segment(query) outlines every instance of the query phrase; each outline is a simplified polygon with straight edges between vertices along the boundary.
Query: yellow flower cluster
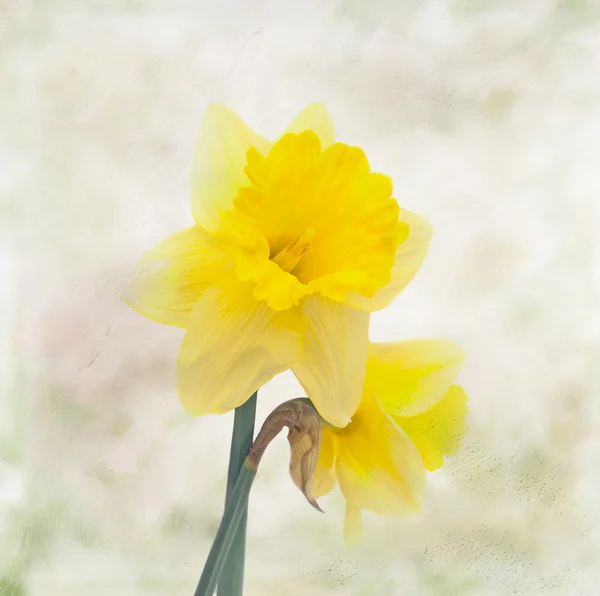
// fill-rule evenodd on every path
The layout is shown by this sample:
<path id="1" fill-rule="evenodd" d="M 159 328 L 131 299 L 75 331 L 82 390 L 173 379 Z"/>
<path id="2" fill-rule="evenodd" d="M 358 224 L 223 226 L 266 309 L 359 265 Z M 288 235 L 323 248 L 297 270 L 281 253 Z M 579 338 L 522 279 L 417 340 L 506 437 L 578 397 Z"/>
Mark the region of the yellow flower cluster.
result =
<path id="1" fill-rule="evenodd" d="M 399 206 L 393 195 L 391 178 L 372 171 L 363 150 L 335 141 L 333 120 L 322 103 L 306 107 L 274 143 L 257 134 L 229 109 L 219 105 L 209 106 L 200 125 L 192 176 L 192 213 L 196 224 L 171 236 L 142 256 L 126 298 L 131 306 L 151 319 L 186 329 L 177 362 L 177 390 L 185 410 L 196 415 L 224 413 L 237 407 L 276 374 L 291 368 L 327 425 L 323 430 L 317 469 L 312 484 L 313 495 L 322 495 L 338 483 L 347 502 L 345 536 L 350 543 L 360 534 L 362 509 L 397 515 L 417 508 L 426 472 L 442 466 L 444 456 L 455 452 L 464 429 L 466 395 L 453 383 L 464 357 L 458 346 L 447 340 L 426 340 L 381 344 L 368 343 L 369 314 L 387 306 L 416 274 L 427 252 L 432 230 L 424 218 Z"/>

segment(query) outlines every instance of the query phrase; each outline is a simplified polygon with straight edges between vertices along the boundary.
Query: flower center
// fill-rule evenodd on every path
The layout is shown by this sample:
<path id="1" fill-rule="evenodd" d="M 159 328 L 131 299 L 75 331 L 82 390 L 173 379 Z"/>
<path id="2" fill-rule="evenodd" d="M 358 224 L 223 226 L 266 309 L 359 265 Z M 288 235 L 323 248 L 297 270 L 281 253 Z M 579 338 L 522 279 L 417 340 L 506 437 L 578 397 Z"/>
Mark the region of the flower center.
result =
<path id="1" fill-rule="evenodd" d="M 275 255 L 271 260 L 279 266 L 284 271 L 292 273 L 304 255 L 308 250 L 312 239 L 316 233 L 314 229 L 309 227 L 285 246 L 282 250 Z"/>
<path id="2" fill-rule="evenodd" d="M 249 184 L 239 189 L 231 210 L 227 214 L 225 227 L 236 248 L 236 270 L 239 280 L 255 282 L 254 296 L 276 310 L 286 310 L 306 296 L 317 293 L 343 303 L 349 293 L 356 293 L 369 297 L 388 282 L 397 247 L 403 240 L 398 220 L 399 206 L 392 196 L 392 185 L 389 177 L 372 172 L 363 151 L 359 148 L 337 143 L 323 150 L 316 134 L 310 130 L 299 134 L 286 133 L 264 156 L 254 148 L 248 149 L 245 173 Z"/>

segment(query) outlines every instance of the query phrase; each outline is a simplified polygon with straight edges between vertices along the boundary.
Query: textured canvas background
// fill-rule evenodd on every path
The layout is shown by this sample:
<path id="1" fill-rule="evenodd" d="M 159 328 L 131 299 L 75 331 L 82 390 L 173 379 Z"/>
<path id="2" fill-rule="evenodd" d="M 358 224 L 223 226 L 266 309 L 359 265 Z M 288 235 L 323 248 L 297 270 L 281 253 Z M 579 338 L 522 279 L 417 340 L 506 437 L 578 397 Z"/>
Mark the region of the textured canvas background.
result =
<path id="1" fill-rule="evenodd" d="M 435 238 L 422 272 L 391 308 L 373 316 L 371 339 L 448 336 L 464 346 L 469 356 L 460 381 L 470 395 L 469 432 L 462 452 L 431 478 L 422 514 L 406 521 L 366 515 L 364 544 L 348 552 L 341 542 L 342 501 L 338 493 L 321 500 L 325 516 L 310 509 L 287 476 L 288 448 L 283 435 L 271 446 L 254 487 L 250 511 L 247 587 L 248 595 L 432 596 L 597 595 L 600 578 L 599 474 L 599 298 L 600 6 L 595 0 L 315 1 L 202 2 L 198 0 L 3 0 L 0 4 L 0 212 L 2 232 L 0 267 L 0 594 L 13 596 L 188 595 L 192 593 L 221 513 L 232 415 L 192 420 L 182 411 L 174 391 L 173 367 L 182 332 L 147 321 L 120 303 L 119 290 L 130 267 L 147 247 L 191 222 L 188 200 L 193 143 L 201 115 L 211 100 L 229 104 L 257 129 L 273 137 L 307 102 L 325 100 L 336 117 L 340 139 L 363 146 L 375 170 L 392 174 L 399 203 L 426 215 L 435 226 Z M 260 393 L 259 421 L 281 400 L 302 394 L 292 375 L 279 376 Z"/>

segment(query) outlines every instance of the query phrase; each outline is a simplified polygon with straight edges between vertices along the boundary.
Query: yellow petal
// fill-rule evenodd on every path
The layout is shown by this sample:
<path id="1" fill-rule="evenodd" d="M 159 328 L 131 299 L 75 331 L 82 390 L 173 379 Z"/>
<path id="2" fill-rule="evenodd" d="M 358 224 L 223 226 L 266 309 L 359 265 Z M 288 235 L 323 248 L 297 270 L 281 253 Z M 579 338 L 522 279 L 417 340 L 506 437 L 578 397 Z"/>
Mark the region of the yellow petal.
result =
<path id="1" fill-rule="evenodd" d="M 195 221 L 211 232 L 217 231 L 220 221 L 220 212 L 232 208 L 232 202 L 241 187 L 249 186 L 250 182 L 244 170 L 247 162 L 247 152 L 253 146 L 261 153 L 266 153 L 270 146 L 270 142 L 250 129 L 234 112 L 222 105 L 212 104 L 207 109 L 201 122 L 196 144 L 192 174 L 192 211 Z"/>
<path id="2" fill-rule="evenodd" d="M 312 493 L 314 497 L 319 497 L 324 495 L 331 491 L 336 482 L 333 464 L 334 464 L 334 434 L 326 428 L 322 428 L 322 432 L 319 456 L 312 484 Z"/>
<path id="3" fill-rule="evenodd" d="M 179 396 L 183 406 L 190 414 L 197 415 L 226 412 L 242 404 L 259 388 L 277 374 L 287 369 L 296 359 L 299 349 L 299 343 L 294 310 L 276 314 L 262 302 L 258 302 L 252 297 L 252 285 L 232 281 L 226 284 L 221 283 L 208 289 L 193 309 L 177 362 L 177 381 Z"/>
<path id="4" fill-rule="evenodd" d="M 432 235 L 432 227 L 426 219 L 406 209 L 400 208 L 399 222 L 403 224 L 399 229 L 399 233 L 406 237 L 397 248 L 391 273 L 391 279 L 389 283 L 380 289 L 370 298 L 357 294 L 348 295 L 346 302 L 351 306 L 372 312 L 387 307 L 415 276 L 422 264 L 426 256 Z"/>
<path id="5" fill-rule="evenodd" d="M 294 133 L 298 134 L 308 130 L 314 131 L 320 139 L 323 151 L 335 141 L 335 128 L 332 116 L 323 103 L 313 103 L 302 110 L 287 127 L 284 133 Z"/>
<path id="6" fill-rule="evenodd" d="M 458 450 L 466 428 L 465 419 L 467 412 L 467 395 L 459 385 L 453 385 L 440 402 L 428 410 L 418 415 L 410 417 L 394 416 L 396 422 L 403 428 L 417 448 L 427 470 L 433 471 L 439 468 L 444 464 L 444 455 L 453 456 Z"/>
<path id="7" fill-rule="evenodd" d="M 350 548 L 356 547 L 360 542 L 363 532 L 363 528 L 362 513 L 360 509 L 351 506 L 348 503 L 345 510 L 344 529 L 344 543 Z"/>
<path id="8" fill-rule="evenodd" d="M 173 234 L 147 252 L 137 264 L 132 281 L 125 292 L 124 298 L 129 305 L 142 314 L 161 323 L 182 327 L 186 326 L 193 307 L 209 286 L 225 272 L 233 267 L 233 263 L 220 242 L 209 235 L 198 225 Z"/>
<path id="9" fill-rule="evenodd" d="M 411 416 L 423 412 L 439 402 L 446 393 L 462 367 L 465 354 L 458 345 L 448 339 L 422 339 L 388 343 L 374 343 L 369 345 L 365 391 L 365 395 L 377 397 L 385 411 L 403 416 Z"/>
<path id="10" fill-rule="evenodd" d="M 294 372 L 319 413 L 327 422 L 338 427 L 345 427 L 360 404 L 363 389 L 368 335 L 369 315 L 319 296 L 312 296 L 301 307 L 304 318 L 303 325 L 303 344 L 298 361 L 293 367 Z"/>
<path id="11" fill-rule="evenodd" d="M 418 510 L 419 502 L 424 486 L 425 471 L 419 453 L 404 431 L 394 421 L 374 400 L 366 407 L 361 407 L 347 427 L 339 432 L 336 465 L 336 474 L 343 494 L 349 505 L 359 509 L 366 509 L 381 514 L 401 515 Z"/>

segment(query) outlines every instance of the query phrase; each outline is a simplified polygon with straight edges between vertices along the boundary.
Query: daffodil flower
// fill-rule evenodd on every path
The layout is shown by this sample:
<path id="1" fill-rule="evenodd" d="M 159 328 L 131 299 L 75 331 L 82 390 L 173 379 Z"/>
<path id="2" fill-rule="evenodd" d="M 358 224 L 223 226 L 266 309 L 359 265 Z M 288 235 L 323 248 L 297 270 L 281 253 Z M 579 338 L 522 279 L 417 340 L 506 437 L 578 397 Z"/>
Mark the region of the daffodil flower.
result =
<path id="1" fill-rule="evenodd" d="M 191 205 L 195 225 L 168 237 L 143 256 L 136 270 L 135 279 L 125 297 L 129 304 L 146 316 L 159 322 L 186 328 L 177 363 L 177 382 L 180 399 L 186 410 L 195 415 L 226 412 L 238 406 L 276 374 L 291 368 L 323 418 L 343 428 L 359 406 L 365 370 L 369 313 L 387 306 L 414 276 L 425 256 L 432 233 L 425 219 L 400 207 L 392 196 L 391 178 L 371 171 L 362 149 L 335 142 L 332 119 L 322 104 L 312 104 L 298 115 L 274 144 L 250 129 L 236 114 L 221 105 L 210 105 L 202 119 L 194 157 Z"/>
<path id="2" fill-rule="evenodd" d="M 376 344 L 369 344 L 366 376 L 362 402 L 346 428 L 323 427 L 319 458 L 310 491 L 312 499 L 326 494 L 338 483 L 346 502 L 344 536 L 347 544 L 356 544 L 362 533 L 362 510 L 369 510 L 379 514 L 402 515 L 417 511 L 425 482 L 425 470 L 434 471 L 443 465 L 445 455 L 455 455 L 465 428 L 467 396 L 461 387 L 452 384 L 461 367 L 464 356 L 460 348 L 451 341 L 438 339 Z"/>

